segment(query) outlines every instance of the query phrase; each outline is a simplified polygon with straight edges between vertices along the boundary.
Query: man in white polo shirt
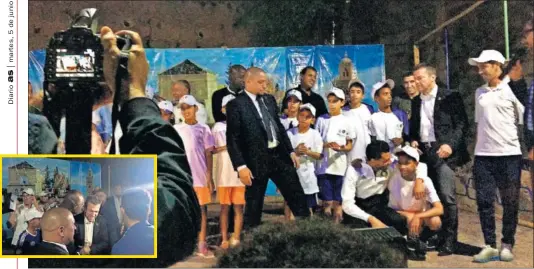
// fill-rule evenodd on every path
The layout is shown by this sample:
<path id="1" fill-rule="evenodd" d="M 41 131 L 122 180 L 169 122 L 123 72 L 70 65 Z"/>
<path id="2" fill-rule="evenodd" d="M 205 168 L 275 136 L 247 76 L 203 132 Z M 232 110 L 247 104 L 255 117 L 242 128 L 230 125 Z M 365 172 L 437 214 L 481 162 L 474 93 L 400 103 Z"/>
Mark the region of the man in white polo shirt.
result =
<path id="1" fill-rule="evenodd" d="M 514 94 L 508 84 L 508 80 L 504 79 L 503 68 L 506 59 L 501 53 L 495 50 L 483 50 L 479 57 L 469 59 L 469 64 L 478 67 L 479 74 L 487 83 L 477 89 L 475 95 L 475 120 L 477 127 L 474 168 L 475 187 L 478 209 L 486 247 L 479 254 L 474 256 L 474 261 L 483 263 L 494 260 L 510 261 L 514 258 L 512 251 L 518 218 L 520 185 L 522 154 L 519 141 L 517 124 L 522 124 L 524 107 Z M 503 207 L 503 235 L 500 254 L 496 247 L 495 222 L 495 212 L 494 205 L 496 188 L 499 189 Z"/>

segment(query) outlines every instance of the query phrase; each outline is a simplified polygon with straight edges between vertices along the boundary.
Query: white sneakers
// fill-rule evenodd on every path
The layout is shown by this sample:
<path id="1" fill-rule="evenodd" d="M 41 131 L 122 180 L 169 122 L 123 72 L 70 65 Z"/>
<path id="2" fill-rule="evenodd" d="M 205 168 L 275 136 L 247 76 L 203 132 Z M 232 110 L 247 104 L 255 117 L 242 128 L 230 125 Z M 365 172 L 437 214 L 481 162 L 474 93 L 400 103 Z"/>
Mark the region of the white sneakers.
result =
<path id="1" fill-rule="evenodd" d="M 492 261 L 502 261 L 509 262 L 513 260 L 514 256 L 512 252 L 512 246 L 509 244 L 505 244 L 503 243 L 501 247 L 501 251 L 500 252 L 495 248 L 490 247 L 492 246 L 487 245 L 484 247 L 480 253 L 474 256 L 474 260 L 472 261 L 479 263 L 486 263 Z"/>

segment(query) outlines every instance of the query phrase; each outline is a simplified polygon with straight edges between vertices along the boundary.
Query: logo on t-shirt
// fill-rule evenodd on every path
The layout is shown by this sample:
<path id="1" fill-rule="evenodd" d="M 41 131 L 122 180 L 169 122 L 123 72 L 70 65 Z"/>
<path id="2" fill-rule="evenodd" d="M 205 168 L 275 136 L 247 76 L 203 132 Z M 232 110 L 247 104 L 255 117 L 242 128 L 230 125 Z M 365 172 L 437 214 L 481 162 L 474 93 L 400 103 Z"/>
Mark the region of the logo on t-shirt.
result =
<path id="1" fill-rule="evenodd" d="M 348 131 L 344 129 L 340 129 L 340 131 L 339 129 L 337 135 L 344 138 L 347 137 L 348 133 Z"/>

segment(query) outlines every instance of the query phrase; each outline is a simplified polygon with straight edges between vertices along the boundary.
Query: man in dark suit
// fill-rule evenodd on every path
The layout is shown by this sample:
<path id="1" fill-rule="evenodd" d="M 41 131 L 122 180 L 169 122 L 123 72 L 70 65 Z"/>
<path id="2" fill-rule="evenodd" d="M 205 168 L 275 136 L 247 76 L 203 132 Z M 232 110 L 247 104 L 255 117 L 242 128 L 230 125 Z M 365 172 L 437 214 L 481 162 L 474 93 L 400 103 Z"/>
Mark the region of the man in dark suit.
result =
<path id="1" fill-rule="evenodd" d="M 69 255 L 69 251 L 67 250 L 67 246 L 74 241 L 74 235 L 76 228 L 74 218 L 71 212 L 64 208 L 53 208 L 43 214 L 41 221 L 42 241 L 36 250 L 36 255 Z"/>
<path id="2" fill-rule="evenodd" d="M 463 101 L 459 93 L 438 87 L 436 83 L 436 69 L 426 64 L 419 64 L 414 69 L 414 75 L 418 87 L 421 93 L 421 101 L 413 103 L 412 116 L 410 123 L 410 138 L 412 146 L 417 147 L 423 152 L 422 161 L 428 164 L 429 174 L 437 189 L 439 197 L 444 206 L 444 217 L 440 239 L 439 256 L 453 255 L 457 241 L 458 219 L 458 211 L 456 201 L 455 174 L 453 169 L 464 164 L 470 160 L 465 139 L 468 129 L 468 120 Z"/>
<path id="3" fill-rule="evenodd" d="M 113 195 L 108 198 L 101 210 L 103 216 L 106 218 L 107 228 L 109 236 L 109 242 L 111 246 L 117 242 L 121 238 L 122 222 L 122 215 L 120 214 L 120 210 L 122 191 L 122 185 L 120 181 L 112 181 L 113 187 Z"/>
<path id="4" fill-rule="evenodd" d="M 95 196 L 89 196 L 86 200 L 84 214 L 75 215 L 76 232 L 74 238 L 76 249 L 77 252 L 83 255 L 101 255 L 110 253 L 111 246 L 109 243 L 109 236 L 107 228 L 107 224 L 104 217 L 99 215 L 101 204 L 100 200 Z"/>
<path id="5" fill-rule="evenodd" d="M 247 186 L 245 196 L 246 201 L 245 218 L 245 225 L 251 227 L 258 226 L 261 222 L 262 211 L 268 179 L 272 179 L 277 186 L 295 216 L 300 217 L 306 217 L 310 215 L 306 202 L 303 190 L 298 178 L 295 167 L 299 165 L 298 159 L 292 147 L 286 132 L 277 115 L 277 106 L 274 97 L 265 93 L 267 85 L 267 76 L 261 68 L 250 67 L 245 74 L 245 91 L 227 104 L 227 147 L 234 168 L 238 172 L 240 180 Z"/>
<path id="6" fill-rule="evenodd" d="M 212 96 L 212 112 L 215 122 L 226 121 L 226 115 L 221 111 L 222 107 L 222 101 L 225 96 L 230 95 L 235 96 L 243 91 L 244 85 L 244 75 L 246 71 L 245 67 L 241 65 L 233 65 L 229 68 L 228 75 L 228 86 L 220 89 L 214 92 Z"/>

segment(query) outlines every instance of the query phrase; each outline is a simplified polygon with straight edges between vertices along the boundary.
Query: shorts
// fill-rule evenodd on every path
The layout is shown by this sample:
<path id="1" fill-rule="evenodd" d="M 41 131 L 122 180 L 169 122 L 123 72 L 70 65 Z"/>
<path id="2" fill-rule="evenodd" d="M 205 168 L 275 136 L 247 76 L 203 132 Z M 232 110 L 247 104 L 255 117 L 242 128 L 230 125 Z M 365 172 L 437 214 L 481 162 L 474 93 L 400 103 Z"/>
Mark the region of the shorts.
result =
<path id="1" fill-rule="evenodd" d="M 210 191 L 208 187 L 194 187 L 194 190 L 196 194 L 200 205 L 203 206 L 208 204 L 212 202 L 211 199 L 211 195 Z"/>
<path id="2" fill-rule="evenodd" d="M 341 193 L 343 182 L 343 176 L 333 175 L 328 174 L 318 175 L 319 180 L 320 196 L 321 200 L 326 201 L 333 201 L 342 202 Z"/>
<path id="3" fill-rule="evenodd" d="M 245 203 L 245 193 L 246 187 L 236 186 L 238 187 L 219 187 L 217 190 L 218 194 L 219 202 L 222 205 L 244 205 Z"/>
<path id="4" fill-rule="evenodd" d="M 318 206 L 318 202 L 317 193 L 313 194 L 306 194 L 305 196 L 307 203 L 308 208 L 316 208 Z"/>

